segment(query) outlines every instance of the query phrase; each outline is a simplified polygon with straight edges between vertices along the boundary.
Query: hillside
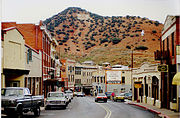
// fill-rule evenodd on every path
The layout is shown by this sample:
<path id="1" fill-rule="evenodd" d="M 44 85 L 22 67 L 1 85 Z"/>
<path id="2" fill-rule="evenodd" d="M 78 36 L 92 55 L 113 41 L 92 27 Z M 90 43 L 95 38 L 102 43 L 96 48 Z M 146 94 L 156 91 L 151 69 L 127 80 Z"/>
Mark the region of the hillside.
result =
<path id="1" fill-rule="evenodd" d="M 98 64 L 100 64 L 104 62 L 108 62 L 112 64 L 121 64 L 131 66 L 131 51 L 133 48 L 134 58 L 134 65 L 135 67 L 139 66 L 142 62 L 147 61 L 154 63 L 154 51 L 159 49 L 160 43 L 160 39 L 159 39 L 163 25 L 156 21 L 150 20 L 147 18 L 142 18 L 138 16 L 116 16 L 108 17 L 102 16 L 92 13 L 80 8 L 74 7 L 70 7 L 46 20 L 44 22 L 46 25 L 48 30 L 50 31 L 51 35 L 55 37 L 59 44 L 57 51 L 60 51 L 60 56 L 63 58 L 70 58 L 81 62 L 87 60 L 92 60 Z M 142 30 L 144 30 L 144 35 L 141 35 Z"/>

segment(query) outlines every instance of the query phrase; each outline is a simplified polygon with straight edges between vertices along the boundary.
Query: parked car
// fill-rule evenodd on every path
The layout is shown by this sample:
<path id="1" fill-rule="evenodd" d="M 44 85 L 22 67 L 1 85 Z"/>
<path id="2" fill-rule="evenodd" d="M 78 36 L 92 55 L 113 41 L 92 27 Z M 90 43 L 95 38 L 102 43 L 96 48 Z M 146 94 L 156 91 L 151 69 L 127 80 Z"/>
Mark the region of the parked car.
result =
<path id="1" fill-rule="evenodd" d="M 67 100 L 68 105 L 71 101 L 71 97 L 67 94 L 64 93 Z"/>
<path id="2" fill-rule="evenodd" d="M 116 102 L 119 100 L 123 102 L 124 102 L 125 97 L 125 93 L 118 93 L 120 94 L 115 94 L 114 99 L 115 103 Z"/>
<path id="3" fill-rule="evenodd" d="M 47 96 L 46 103 L 45 104 L 45 108 L 46 110 L 51 108 L 54 107 L 62 107 L 62 108 L 66 109 L 66 108 L 68 104 L 67 100 L 64 93 L 62 92 L 49 92 Z"/>
<path id="4" fill-rule="evenodd" d="M 66 94 L 71 98 L 69 99 L 73 99 L 73 92 L 71 90 L 67 90 L 66 92 L 65 90 L 65 94 Z"/>
<path id="5" fill-rule="evenodd" d="M 81 92 L 77 92 L 77 95 L 75 96 L 80 97 L 85 97 L 85 93 Z"/>
<path id="6" fill-rule="evenodd" d="M 102 101 L 107 102 L 107 96 L 103 93 L 98 93 L 96 97 L 95 98 L 95 102 Z"/>
<path id="7" fill-rule="evenodd" d="M 35 117 L 40 115 L 40 106 L 42 106 L 44 102 L 44 97 L 42 96 L 32 96 L 28 88 L 18 87 L 6 87 L 1 89 L 1 107 L 2 113 L 7 114 L 5 115 L 10 115 L 14 116 L 15 115 L 19 117 L 20 115 L 20 118 L 23 114 L 23 112 L 26 113 L 30 111 L 34 112 Z"/>
<path id="8" fill-rule="evenodd" d="M 125 93 L 125 99 L 132 100 L 132 93 Z"/>
<path id="9" fill-rule="evenodd" d="M 112 92 L 105 92 L 106 95 L 109 100 L 111 97 Z"/>

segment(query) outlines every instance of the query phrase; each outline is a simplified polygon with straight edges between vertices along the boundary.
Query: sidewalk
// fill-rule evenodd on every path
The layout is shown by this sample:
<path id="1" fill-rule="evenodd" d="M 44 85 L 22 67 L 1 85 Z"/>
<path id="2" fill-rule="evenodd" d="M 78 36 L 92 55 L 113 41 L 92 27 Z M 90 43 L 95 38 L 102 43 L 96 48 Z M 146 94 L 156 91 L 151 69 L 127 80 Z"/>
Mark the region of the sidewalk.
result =
<path id="1" fill-rule="evenodd" d="M 142 108 L 149 111 L 154 113 L 163 118 L 180 118 L 180 112 L 175 112 L 168 109 L 162 108 L 161 109 L 156 107 L 157 106 L 153 106 L 148 104 L 143 103 L 139 103 L 131 101 L 127 101 L 126 103 L 130 105 L 134 105 Z"/>

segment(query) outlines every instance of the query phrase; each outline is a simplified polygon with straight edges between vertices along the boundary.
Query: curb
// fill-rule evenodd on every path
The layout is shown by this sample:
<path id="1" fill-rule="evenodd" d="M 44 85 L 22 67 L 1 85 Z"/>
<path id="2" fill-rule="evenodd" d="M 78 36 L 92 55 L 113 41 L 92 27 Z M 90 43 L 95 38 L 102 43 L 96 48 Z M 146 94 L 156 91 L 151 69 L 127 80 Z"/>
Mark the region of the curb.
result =
<path id="1" fill-rule="evenodd" d="M 153 109 L 151 109 L 149 108 L 138 104 L 127 102 L 127 104 L 132 105 L 134 105 L 142 108 L 156 114 L 161 117 L 164 118 L 171 118 L 169 116 L 165 115 L 160 112 Z"/>

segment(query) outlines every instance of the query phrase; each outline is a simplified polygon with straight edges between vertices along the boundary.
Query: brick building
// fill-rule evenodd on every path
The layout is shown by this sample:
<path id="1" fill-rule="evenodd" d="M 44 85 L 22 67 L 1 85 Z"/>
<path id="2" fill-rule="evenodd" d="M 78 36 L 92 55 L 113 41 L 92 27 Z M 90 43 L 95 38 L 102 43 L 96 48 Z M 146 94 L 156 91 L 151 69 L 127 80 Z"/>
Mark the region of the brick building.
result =
<path id="1" fill-rule="evenodd" d="M 55 61 L 52 61 L 51 54 L 51 48 L 52 38 L 51 36 L 44 25 L 43 24 L 41 20 L 39 24 L 18 24 L 15 22 L 6 22 L 2 23 L 2 28 L 16 27 L 23 35 L 25 40 L 25 44 L 26 44 L 30 47 L 38 52 L 39 50 L 41 53 L 41 66 L 42 64 L 41 73 L 40 88 L 40 92 L 39 92 L 42 96 L 43 92 L 46 98 L 46 93 L 49 91 L 54 90 L 52 87 L 49 88 L 43 91 L 45 88 L 43 87 L 43 83 L 47 80 L 52 79 L 52 77 L 50 73 L 55 67 Z M 32 76 L 31 80 L 29 80 L 30 81 L 34 81 L 34 79 Z M 26 87 L 29 85 L 26 83 L 25 86 Z M 27 80 L 24 81 L 27 82 L 29 81 L 28 80 Z M 53 66 L 54 68 L 51 67 Z"/>
<path id="2" fill-rule="evenodd" d="M 172 85 L 173 78 L 174 76 L 177 72 L 177 61 L 178 63 L 176 56 L 176 46 L 180 45 L 180 16 L 172 16 L 168 15 L 166 18 L 162 32 L 162 36 L 160 48 L 161 48 L 161 50 L 155 52 L 155 59 L 161 61 L 161 64 L 167 65 L 168 67 L 168 71 L 166 72 L 161 72 L 161 84 L 162 91 L 161 89 L 161 107 L 171 109 L 177 109 L 175 108 L 179 105 L 175 104 L 178 103 L 177 96 L 177 92 L 178 90 L 176 85 Z"/>

